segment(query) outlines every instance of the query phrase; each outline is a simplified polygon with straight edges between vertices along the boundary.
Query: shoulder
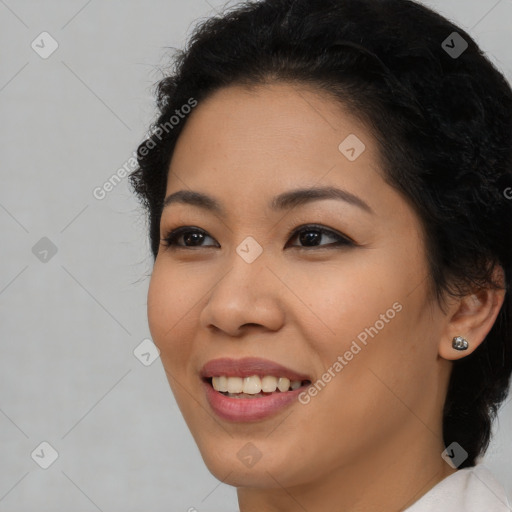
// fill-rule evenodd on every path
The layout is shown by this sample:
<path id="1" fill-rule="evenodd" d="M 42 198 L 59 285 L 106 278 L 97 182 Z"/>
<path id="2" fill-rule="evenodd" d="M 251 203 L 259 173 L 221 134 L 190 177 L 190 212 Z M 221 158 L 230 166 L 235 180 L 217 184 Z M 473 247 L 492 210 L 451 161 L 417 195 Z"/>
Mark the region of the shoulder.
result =
<path id="1" fill-rule="evenodd" d="M 482 463 L 473 467 L 461 469 L 441 481 L 404 512 L 505 512 L 512 512 L 512 508 L 503 488 L 490 471 Z"/>

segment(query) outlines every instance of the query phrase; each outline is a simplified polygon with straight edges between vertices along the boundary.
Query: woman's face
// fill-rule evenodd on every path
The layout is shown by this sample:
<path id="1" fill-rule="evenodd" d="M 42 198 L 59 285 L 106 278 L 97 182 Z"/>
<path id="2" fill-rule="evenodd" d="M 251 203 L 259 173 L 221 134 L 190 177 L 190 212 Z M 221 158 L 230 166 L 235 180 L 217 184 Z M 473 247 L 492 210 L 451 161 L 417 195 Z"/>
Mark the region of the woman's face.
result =
<path id="1" fill-rule="evenodd" d="M 148 323 L 176 400 L 210 471 L 219 479 L 236 486 L 271 487 L 300 485 L 367 464 L 392 466 L 409 457 L 420 457 L 440 445 L 441 413 L 448 374 L 446 362 L 438 357 L 438 345 L 446 319 L 437 306 L 427 299 L 428 272 L 422 233 L 418 218 L 403 197 L 383 180 L 376 144 L 369 131 L 325 94 L 279 83 L 249 90 L 238 85 L 220 90 L 195 108 L 179 138 L 170 167 L 166 197 L 179 191 L 203 193 L 219 206 L 218 212 L 209 203 L 177 198 L 165 207 L 161 220 L 161 239 L 180 226 L 190 227 L 175 237 L 173 246 L 160 245 L 148 292 Z M 300 389 L 261 393 L 253 397 L 227 396 L 211 387 L 211 376 L 221 377 L 218 384 L 238 393 L 242 384 L 248 393 L 258 393 L 259 385 L 288 388 L 285 377 L 300 381 Z M 293 194 L 296 190 L 327 189 L 338 190 L 337 195 Z M 219 361 L 203 371 L 205 363 L 225 358 L 235 361 Z M 257 362 L 239 363 L 242 358 L 258 358 Z"/>

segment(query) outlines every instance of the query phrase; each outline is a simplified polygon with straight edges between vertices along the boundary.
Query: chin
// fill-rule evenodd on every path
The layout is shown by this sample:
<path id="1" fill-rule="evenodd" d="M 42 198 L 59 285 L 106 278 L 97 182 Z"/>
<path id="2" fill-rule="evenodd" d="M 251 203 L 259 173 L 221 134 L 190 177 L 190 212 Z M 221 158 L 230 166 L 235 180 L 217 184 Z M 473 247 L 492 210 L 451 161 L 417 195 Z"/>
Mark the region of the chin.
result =
<path id="1" fill-rule="evenodd" d="M 263 440 L 249 441 L 235 435 L 231 438 L 227 439 L 223 442 L 212 440 L 205 443 L 198 443 L 200 453 L 207 468 L 214 477 L 226 484 L 236 487 L 278 488 L 283 485 L 288 486 L 299 485 L 305 483 L 310 479 L 302 469 L 304 464 L 297 464 L 296 458 L 286 452 L 281 444 L 280 451 Z M 289 464 L 295 459 L 295 464 Z"/>
<path id="2" fill-rule="evenodd" d="M 247 467 L 239 461 L 236 457 L 232 458 L 225 456 L 221 458 L 205 455 L 203 455 L 203 459 L 207 468 L 214 477 L 226 484 L 236 487 L 275 488 L 280 486 L 272 476 L 276 476 L 277 479 L 281 484 L 283 479 L 278 476 L 283 474 L 283 469 L 275 465 L 261 459 L 252 467 Z"/>

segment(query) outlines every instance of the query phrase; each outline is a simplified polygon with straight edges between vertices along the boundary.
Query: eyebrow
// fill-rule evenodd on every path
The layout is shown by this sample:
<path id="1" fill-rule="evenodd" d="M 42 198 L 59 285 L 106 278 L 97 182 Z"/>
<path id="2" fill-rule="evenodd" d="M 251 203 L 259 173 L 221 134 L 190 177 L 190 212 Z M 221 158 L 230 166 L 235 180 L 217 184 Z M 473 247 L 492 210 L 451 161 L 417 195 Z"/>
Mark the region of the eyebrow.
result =
<path id="1" fill-rule="evenodd" d="M 356 206 L 370 214 L 374 214 L 373 209 L 363 200 L 357 196 L 347 191 L 334 187 L 329 186 L 327 187 L 317 187 L 293 190 L 285 192 L 273 198 L 269 204 L 270 209 L 274 211 L 281 211 L 304 205 L 314 201 L 331 199 L 340 200 L 350 204 Z M 163 209 L 174 203 L 178 203 L 192 205 L 217 214 L 226 218 L 226 212 L 218 200 L 212 197 L 200 192 L 188 190 L 181 190 L 168 195 L 164 201 Z"/>

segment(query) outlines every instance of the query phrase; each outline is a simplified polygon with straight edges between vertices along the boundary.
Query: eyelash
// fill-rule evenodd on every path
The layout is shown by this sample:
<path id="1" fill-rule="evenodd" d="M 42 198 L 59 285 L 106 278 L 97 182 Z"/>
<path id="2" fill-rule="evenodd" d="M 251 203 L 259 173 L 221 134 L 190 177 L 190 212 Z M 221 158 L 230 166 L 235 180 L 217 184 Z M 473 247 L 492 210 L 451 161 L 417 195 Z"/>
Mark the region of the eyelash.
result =
<path id="1" fill-rule="evenodd" d="M 294 229 L 288 236 L 288 241 L 303 232 L 313 231 L 318 232 L 322 235 L 328 235 L 337 241 L 333 243 L 316 246 L 293 246 L 293 247 L 304 250 L 331 248 L 343 246 L 356 246 L 355 242 L 347 236 L 343 235 L 319 225 L 311 224 L 307 224 Z M 190 226 L 182 226 L 168 232 L 166 236 L 161 240 L 162 244 L 169 249 L 190 249 L 195 250 L 202 247 L 215 247 L 213 246 L 191 246 L 179 245 L 175 242 L 184 234 L 202 234 L 209 236 L 204 230 Z"/>

